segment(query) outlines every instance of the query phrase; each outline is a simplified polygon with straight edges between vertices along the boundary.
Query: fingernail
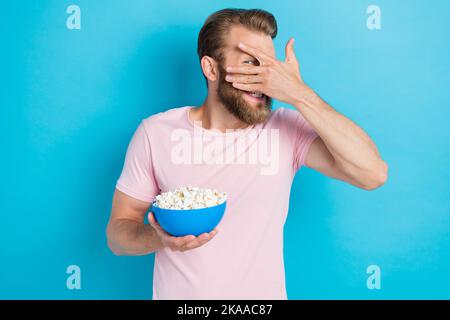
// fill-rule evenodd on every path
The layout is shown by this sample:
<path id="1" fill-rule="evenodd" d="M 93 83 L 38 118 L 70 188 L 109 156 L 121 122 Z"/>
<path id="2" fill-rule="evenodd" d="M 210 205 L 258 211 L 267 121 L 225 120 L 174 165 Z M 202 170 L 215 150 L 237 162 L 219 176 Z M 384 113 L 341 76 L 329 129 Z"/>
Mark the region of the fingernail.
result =
<path id="1" fill-rule="evenodd" d="M 241 42 L 239 42 L 238 46 L 241 47 L 245 47 L 245 45 Z"/>
<path id="2" fill-rule="evenodd" d="M 226 71 L 228 71 L 228 72 L 232 70 L 232 67 L 228 67 L 227 66 Z"/>

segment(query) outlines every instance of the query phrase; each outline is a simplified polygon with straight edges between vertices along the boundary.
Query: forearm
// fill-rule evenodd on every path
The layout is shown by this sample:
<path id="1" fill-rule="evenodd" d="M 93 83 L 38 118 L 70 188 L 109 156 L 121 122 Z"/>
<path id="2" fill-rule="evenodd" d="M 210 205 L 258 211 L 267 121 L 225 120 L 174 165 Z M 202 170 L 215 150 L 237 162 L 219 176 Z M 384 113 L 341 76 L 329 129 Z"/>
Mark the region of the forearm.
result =
<path id="1" fill-rule="evenodd" d="M 367 134 L 362 129 L 349 119 L 335 110 L 324 101 L 308 87 L 307 89 L 303 91 L 294 104 L 297 109 L 320 136 L 335 160 L 335 164 L 345 173 L 357 179 L 374 173 L 376 176 L 380 172 L 384 172 L 386 165 L 382 159 L 375 144 Z"/>
<path id="2" fill-rule="evenodd" d="M 108 245 L 113 252 L 118 255 L 143 255 L 151 253 L 160 249 L 163 247 L 161 242 L 155 230 L 152 226 L 135 221 L 126 219 L 119 219 L 112 222 L 108 227 L 107 231 Z"/>

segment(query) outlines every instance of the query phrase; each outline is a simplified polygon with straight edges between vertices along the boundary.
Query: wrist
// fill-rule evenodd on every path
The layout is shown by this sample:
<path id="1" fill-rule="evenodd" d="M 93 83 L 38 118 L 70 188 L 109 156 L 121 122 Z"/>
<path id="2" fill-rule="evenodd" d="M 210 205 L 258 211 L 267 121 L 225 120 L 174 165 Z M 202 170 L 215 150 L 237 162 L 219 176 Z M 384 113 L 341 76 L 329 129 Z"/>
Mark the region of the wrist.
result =
<path id="1" fill-rule="evenodd" d="M 295 95 L 293 104 L 292 104 L 295 108 L 299 110 L 300 108 L 306 106 L 304 105 L 309 105 L 313 103 L 313 102 L 317 100 L 317 96 L 314 91 L 310 87 L 303 83 L 300 86 L 299 90 L 296 91 L 296 95 Z"/>
<path id="2" fill-rule="evenodd" d="M 162 240 L 160 235 L 155 228 L 150 225 L 144 225 L 142 232 L 143 232 L 144 236 L 143 238 L 145 239 L 144 241 L 148 250 L 152 251 L 151 252 L 159 250 L 164 248 L 166 246 L 165 245 Z"/>

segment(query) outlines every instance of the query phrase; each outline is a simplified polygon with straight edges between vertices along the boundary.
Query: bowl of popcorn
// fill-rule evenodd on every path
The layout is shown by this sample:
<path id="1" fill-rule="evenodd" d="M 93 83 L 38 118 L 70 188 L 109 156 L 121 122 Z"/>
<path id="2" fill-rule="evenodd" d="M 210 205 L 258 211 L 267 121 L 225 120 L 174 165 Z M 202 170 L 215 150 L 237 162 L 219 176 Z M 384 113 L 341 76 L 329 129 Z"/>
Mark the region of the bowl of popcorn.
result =
<path id="1" fill-rule="evenodd" d="M 181 236 L 192 235 L 197 236 L 203 233 L 209 233 L 219 224 L 225 212 L 227 195 L 226 192 L 220 192 L 215 189 L 211 189 L 189 186 L 176 188 L 174 191 L 163 192 L 156 196 L 152 204 L 151 210 L 154 214 L 157 221 L 165 231 L 174 236 Z"/>

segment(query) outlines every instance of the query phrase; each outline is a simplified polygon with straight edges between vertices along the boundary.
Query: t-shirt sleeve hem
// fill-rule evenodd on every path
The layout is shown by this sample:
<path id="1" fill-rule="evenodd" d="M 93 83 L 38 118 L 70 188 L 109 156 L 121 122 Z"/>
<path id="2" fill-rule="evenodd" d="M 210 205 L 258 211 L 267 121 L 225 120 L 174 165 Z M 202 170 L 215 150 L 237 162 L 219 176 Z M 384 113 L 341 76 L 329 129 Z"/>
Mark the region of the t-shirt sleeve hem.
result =
<path id="1" fill-rule="evenodd" d="M 117 182 L 116 185 L 116 189 L 134 198 L 142 201 L 151 203 L 153 201 L 153 197 L 151 196 L 144 195 L 136 192 L 132 190 L 126 186 L 119 182 Z"/>
<path id="2" fill-rule="evenodd" d="M 316 132 L 312 131 L 305 137 L 305 141 L 303 145 L 303 149 L 300 155 L 299 160 L 299 166 L 297 170 L 299 170 L 303 165 L 304 167 L 305 163 L 306 157 L 309 151 L 310 147 L 317 137 L 319 137 L 319 136 Z"/>

